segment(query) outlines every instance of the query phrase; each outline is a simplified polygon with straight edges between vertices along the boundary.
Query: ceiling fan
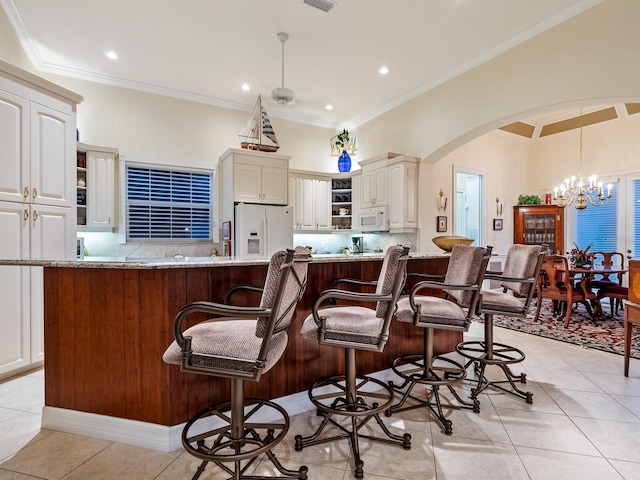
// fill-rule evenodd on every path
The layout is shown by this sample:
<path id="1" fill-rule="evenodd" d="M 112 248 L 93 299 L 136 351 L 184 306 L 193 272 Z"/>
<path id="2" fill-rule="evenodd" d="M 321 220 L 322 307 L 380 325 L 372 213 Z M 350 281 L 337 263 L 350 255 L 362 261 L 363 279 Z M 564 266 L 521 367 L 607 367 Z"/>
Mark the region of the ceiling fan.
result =
<path id="1" fill-rule="evenodd" d="M 277 34 L 277 35 L 282 45 L 282 86 L 277 88 L 273 89 L 271 95 L 272 99 L 279 105 L 285 106 L 295 98 L 295 94 L 293 90 L 284 87 L 284 45 L 290 36 L 286 33 L 281 32 Z"/>

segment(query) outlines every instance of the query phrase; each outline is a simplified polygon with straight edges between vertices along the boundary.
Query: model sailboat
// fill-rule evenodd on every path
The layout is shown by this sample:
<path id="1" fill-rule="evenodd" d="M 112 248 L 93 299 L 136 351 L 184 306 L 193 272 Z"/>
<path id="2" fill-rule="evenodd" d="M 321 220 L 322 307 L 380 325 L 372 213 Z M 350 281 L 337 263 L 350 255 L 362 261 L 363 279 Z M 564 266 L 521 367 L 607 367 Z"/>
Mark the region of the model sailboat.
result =
<path id="1" fill-rule="evenodd" d="M 255 150 L 266 152 L 276 152 L 279 148 L 279 144 L 268 116 L 261 104 L 261 96 L 259 96 L 249 119 L 240 133 L 239 136 L 241 140 L 241 147 L 246 149 Z"/>

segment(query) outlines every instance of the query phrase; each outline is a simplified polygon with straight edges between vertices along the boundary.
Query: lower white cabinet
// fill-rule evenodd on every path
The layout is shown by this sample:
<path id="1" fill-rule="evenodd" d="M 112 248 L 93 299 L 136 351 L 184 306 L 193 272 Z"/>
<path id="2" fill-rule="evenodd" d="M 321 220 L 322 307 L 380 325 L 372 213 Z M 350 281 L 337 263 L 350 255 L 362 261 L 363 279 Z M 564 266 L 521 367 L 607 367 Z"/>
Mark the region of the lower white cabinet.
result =
<path id="1" fill-rule="evenodd" d="M 0 322 L 2 330 L 0 337 L 0 379 L 39 365 L 43 361 L 44 341 L 43 292 L 43 267 L 8 265 L 0 267 Z M 13 260 L 28 259 L 73 259 L 75 255 L 75 225 L 76 217 L 72 208 L 59 207 L 11 202 L 0 202 L 0 253 L 3 259 Z"/>

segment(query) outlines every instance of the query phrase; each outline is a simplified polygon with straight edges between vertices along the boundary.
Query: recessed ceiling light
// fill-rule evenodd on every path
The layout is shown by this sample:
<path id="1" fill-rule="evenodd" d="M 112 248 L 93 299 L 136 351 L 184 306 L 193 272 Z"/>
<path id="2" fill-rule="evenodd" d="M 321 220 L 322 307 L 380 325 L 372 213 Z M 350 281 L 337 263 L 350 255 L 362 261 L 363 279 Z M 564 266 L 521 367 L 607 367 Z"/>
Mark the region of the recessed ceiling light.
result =
<path id="1" fill-rule="evenodd" d="M 116 52 L 112 50 L 108 51 L 104 54 L 110 59 L 113 60 L 117 60 L 118 58 L 118 56 Z"/>
<path id="2" fill-rule="evenodd" d="M 382 66 L 378 71 L 378 73 L 383 74 L 381 75 L 386 75 L 389 71 L 389 70 L 386 66 Z"/>
<path id="3" fill-rule="evenodd" d="M 249 91 L 250 89 L 250 88 L 249 84 L 245 83 L 243 83 L 241 87 L 243 91 Z"/>
<path id="4" fill-rule="evenodd" d="M 334 106 L 333 108 L 333 105 L 329 104 L 325 106 L 326 110 L 333 110 Z"/>

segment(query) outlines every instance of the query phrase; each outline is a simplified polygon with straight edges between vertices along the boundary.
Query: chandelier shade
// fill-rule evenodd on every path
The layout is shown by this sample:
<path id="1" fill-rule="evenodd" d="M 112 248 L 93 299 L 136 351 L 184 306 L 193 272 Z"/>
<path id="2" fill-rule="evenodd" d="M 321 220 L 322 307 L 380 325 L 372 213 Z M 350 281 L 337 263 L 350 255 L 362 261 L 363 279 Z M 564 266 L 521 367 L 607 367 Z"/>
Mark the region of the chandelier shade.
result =
<path id="1" fill-rule="evenodd" d="M 580 109 L 579 164 L 578 174 L 566 179 L 558 186 L 554 187 L 554 198 L 557 204 L 564 206 L 574 205 L 577 210 L 585 210 L 589 204 L 596 206 L 600 206 L 608 203 L 611 198 L 612 183 L 605 187 L 602 182 L 598 182 L 596 175 L 592 175 L 585 181 L 583 173 L 583 138 L 582 109 Z"/>

